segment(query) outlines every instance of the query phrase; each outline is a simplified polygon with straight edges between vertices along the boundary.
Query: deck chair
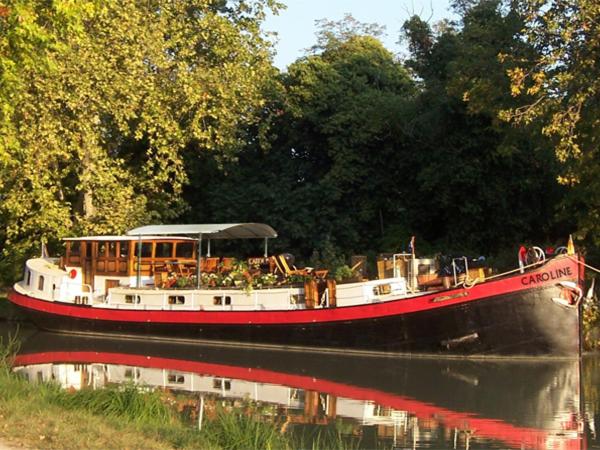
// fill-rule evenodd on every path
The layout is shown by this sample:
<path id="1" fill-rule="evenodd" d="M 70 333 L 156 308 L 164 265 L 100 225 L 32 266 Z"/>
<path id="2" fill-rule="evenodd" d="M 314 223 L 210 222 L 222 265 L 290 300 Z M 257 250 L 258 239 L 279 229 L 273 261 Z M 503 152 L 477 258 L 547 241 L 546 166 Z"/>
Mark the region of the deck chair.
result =
<path id="1" fill-rule="evenodd" d="M 234 258 L 230 257 L 224 257 L 221 259 L 220 270 L 223 273 L 227 273 L 232 271 L 234 262 Z"/>
<path id="2" fill-rule="evenodd" d="M 202 260 L 202 266 L 201 264 L 202 272 L 209 273 L 213 273 L 217 271 L 220 258 L 216 257 L 212 258 L 213 257 L 209 257 Z"/>
<path id="3" fill-rule="evenodd" d="M 281 255 L 276 255 L 272 257 L 275 265 L 275 273 L 279 272 L 286 277 L 292 275 L 309 275 L 312 269 L 309 268 L 299 269 L 292 265 L 292 268 L 290 268 L 285 257 L 282 253 Z"/>

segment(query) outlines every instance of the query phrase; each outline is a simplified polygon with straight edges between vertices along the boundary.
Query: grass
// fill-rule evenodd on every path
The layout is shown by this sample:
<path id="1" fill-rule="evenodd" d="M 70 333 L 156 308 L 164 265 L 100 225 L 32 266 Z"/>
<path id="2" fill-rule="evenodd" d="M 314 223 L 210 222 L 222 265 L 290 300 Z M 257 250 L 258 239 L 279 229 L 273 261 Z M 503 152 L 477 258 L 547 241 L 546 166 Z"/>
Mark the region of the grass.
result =
<path id="1" fill-rule="evenodd" d="M 11 371 L 11 360 L 17 349 L 17 339 L 0 342 L 0 439 L 12 447 L 23 446 L 28 448 L 55 449 L 88 448 L 93 449 L 166 449 L 171 448 L 192 449 L 267 449 L 272 450 L 311 449 L 335 449 L 355 447 L 330 428 L 320 432 L 284 432 L 281 423 L 260 421 L 252 415 L 253 405 L 247 402 L 238 407 L 225 409 L 217 402 L 213 402 L 211 412 L 203 421 L 201 432 L 197 428 L 197 419 L 189 415 L 189 408 L 183 408 L 182 396 L 168 391 L 146 389 L 132 385 L 117 385 L 98 390 L 86 388 L 79 390 L 65 390 L 53 383 L 31 383 Z"/>

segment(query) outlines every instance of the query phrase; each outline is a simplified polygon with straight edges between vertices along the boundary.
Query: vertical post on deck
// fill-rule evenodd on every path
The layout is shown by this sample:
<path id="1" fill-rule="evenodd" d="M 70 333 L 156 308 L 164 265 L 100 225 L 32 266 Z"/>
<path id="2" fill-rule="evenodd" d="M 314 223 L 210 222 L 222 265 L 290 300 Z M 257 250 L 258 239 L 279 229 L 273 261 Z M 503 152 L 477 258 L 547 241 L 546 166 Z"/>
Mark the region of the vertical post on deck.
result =
<path id="1" fill-rule="evenodd" d="M 207 250 L 207 255 L 205 256 L 210 257 L 211 255 L 211 241 L 212 240 L 208 239 Z"/>
<path id="2" fill-rule="evenodd" d="M 139 288 L 141 287 L 141 262 L 142 244 L 142 240 L 141 235 L 138 236 L 137 251 L 137 266 L 136 283 L 136 287 Z"/>
<path id="3" fill-rule="evenodd" d="M 201 258 L 202 238 L 202 234 L 199 234 L 198 237 L 197 259 L 197 268 L 196 273 L 197 279 L 196 288 L 200 290 L 201 282 Z"/>
<path id="4" fill-rule="evenodd" d="M 264 241 L 264 256 L 265 258 L 268 257 L 268 238 L 265 238 Z"/>

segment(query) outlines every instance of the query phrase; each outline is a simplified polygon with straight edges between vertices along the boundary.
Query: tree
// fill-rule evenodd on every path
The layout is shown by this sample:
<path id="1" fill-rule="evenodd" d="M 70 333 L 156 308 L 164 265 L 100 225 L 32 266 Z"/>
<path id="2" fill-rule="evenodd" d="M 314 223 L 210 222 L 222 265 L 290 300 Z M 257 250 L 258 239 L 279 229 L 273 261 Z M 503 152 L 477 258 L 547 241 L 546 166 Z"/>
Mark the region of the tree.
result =
<path id="1" fill-rule="evenodd" d="M 190 144 L 198 152 L 216 150 L 232 153 L 240 146 L 240 126 L 257 122 L 264 104 L 263 85 L 277 73 L 270 63 L 270 45 L 259 28 L 267 7 L 277 7 L 271 0 L 235 1 L 165 1 L 84 2 L 28 0 L 15 0 L 5 3 L 9 13 L 0 18 L 0 64 L 3 89 L 0 98 L 0 217 L 6 226 L 5 255 L 27 251 L 43 240 L 52 240 L 71 233 L 116 233 L 142 222 L 170 220 L 183 210 L 180 194 L 186 178 L 181 151 Z"/>
<path id="2" fill-rule="evenodd" d="M 536 137 L 536 127 L 516 129 L 497 119 L 499 111 L 516 103 L 507 90 L 510 84 L 504 63 L 498 60 L 498 53 L 527 54 L 531 49 L 513 36 L 522 26 L 517 13 L 503 10 L 499 1 L 461 2 L 462 25 L 446 26 L 437 34 L 424 22 L 417 18 L 410 19 L 403 27 L 414 53 L 407 64 L 415 70 L 423 85 L 414 127 L 416 145 L 412 164 L 416 171 L 414 195 L 408 210 L 421 212 L 414 215 L 413 227 L 439 248 L 482 251 L 493 255 L 522 241 L 552 241 L 556 236 L 556 204 L 561 200 L 561 192 L 555 185 L 556 168 L 546 141 Z"/>
<path id="3" fill-rule="evenodd" d="M 557 159 L 562 165 L 562 173 L 558 178 L 559 182 L 573 188 L 565 206 L 578 220 L 582 237 L 589 236 L 596 244 L 600 242 L 600 200 L 598 180 L 598 171 L 600 128 L 600 109 L 598 98 L 600 90 L 600 5 L 596 0 L 520 0 L 515 3 L 526 22 L 518 38 L 528 42 L 535 50 L 533 57 L 514 60 L 510 54 L 501 55 L 515 64 L 508 72 L 511 79 L 512 94 L 522 99 L 524 105 L 503 111 L 502 118 L 520 123 L 539 121 L 543 124 L 543 133 L 553 140 Z"/>
<path id="4" fill-rule="evenodd" d="M 356 26 L 352 19 L 347 18 L 341 23 L 322 23 L 324 27 L 318 35 L 318 46 L 289 66 L 287 73 L 280 76 L 283 88 L 273 95 L 268 107 L 273 125 L 268 147 L 253 144 L 242 152 L 237 162 L 225 164 L 222 170 L 215 164 L 210 186 L 197 186 L 209 190 L 210 194 L 203 197 L 203 210 L 196 213 L 196 221 L 206 213 L 218 220 L 264 220 L 273 225 L 282 235 L 274 244 L 307 259 L 317 249 L 329 248 L 329 253 L 348 253 L 375 249 L 383 238 L 403 221 L 402 177 L 398 175 L 404 163 L 402 153 L 406 148 L 403 129 L 414 92 L 413 84 L 402 66 L 377 38 L 364 32 L 378 27 Z"/>

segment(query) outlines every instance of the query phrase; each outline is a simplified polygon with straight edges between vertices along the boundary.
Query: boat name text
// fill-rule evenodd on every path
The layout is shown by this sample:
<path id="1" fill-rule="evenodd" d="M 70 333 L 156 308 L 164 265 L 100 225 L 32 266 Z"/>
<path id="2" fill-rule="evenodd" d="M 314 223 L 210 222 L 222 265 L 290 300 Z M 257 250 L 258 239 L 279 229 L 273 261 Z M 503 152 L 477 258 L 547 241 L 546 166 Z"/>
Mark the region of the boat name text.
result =
<path id="1" fill-rule="evenodd" d="M 548 272 L 539 273 L 534 275 L 525 276 L 521 278 L 521 283 L 524 285 L 529 285 L 536 284 L 558 279 L 565 277 L 573 277 L 571 267 L 565 267 L 563 268 L 559 268 L 552 271 Z"/>

